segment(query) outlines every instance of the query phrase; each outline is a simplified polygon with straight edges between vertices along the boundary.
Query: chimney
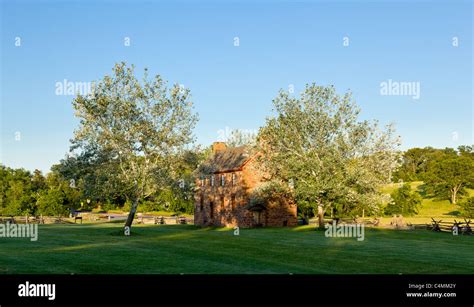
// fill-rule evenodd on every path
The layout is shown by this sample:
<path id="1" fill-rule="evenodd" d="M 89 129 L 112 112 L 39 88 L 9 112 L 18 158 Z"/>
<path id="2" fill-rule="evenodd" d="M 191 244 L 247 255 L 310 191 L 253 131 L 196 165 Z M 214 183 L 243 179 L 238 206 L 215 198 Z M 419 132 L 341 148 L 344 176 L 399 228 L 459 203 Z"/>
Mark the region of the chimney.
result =
<path id="1" fill-rule="evenodd" d="M 214 142 L 212 145 L 212 150 L 213 154 L 226 150 L 227 147 L 225 143 L 223 142 Z"/>

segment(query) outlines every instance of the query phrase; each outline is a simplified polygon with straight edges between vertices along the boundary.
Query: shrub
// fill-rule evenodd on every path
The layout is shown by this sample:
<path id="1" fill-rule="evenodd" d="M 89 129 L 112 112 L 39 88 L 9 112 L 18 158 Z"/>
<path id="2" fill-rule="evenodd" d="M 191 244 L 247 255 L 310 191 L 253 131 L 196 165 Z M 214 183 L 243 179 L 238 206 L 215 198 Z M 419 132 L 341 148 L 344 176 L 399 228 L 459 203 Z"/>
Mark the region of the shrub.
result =
<path id="1" fill-rule="evenodd" d="M 158 202 L 146 200 L 142 202 L 141 202 L 139 206 L 140 211 L 147 212 L 155 211 L 159 211 L 161 208 L 161 207 Z"/>
<path id="2" fill-rule="evenodd" d="M 421 203 L 422 199 L 420 195 L 416 191 L 412 191 L 410 184 L 405 184 L 391 194 L 392 200 L 385 209 L 385 214 L 390 215 L 397 214 L 401 214 L 407 216 L 414 215 L 418 213 L 418 207 Z"/>
<path id="3" fill-rule="evenodd" d="M 103 211 L 108 211 L 116 209 L 116 205 L 111 202 L 108 199 L 106 202 L 101 204 L 101 207 Z"/>
<path id="4" fill-rule="evenodd" d="M 126 201 L 123 206 L 122 209 L 125 212 L 129 212 L 131 209 L 131 202 L 130 200 L 126 200 Z"/>
<path id="5" fill-rule="evenodd" d="M 462 215 L 467 218 L 474 218 L 474 197 L 470 197 L 462 201 L 460 205 L 462 209 Z"/>
<path id="6" fill-rule="evenodd" d="M 37 201 L 37 205 L 40 213 L 44 215 L 55 216 L 61 216 L 67 214 L 67 209 L 65 203 L 65 199 L 63 194 L 60 190 L 56 189 L 51 189 L 41 193 Z"/>

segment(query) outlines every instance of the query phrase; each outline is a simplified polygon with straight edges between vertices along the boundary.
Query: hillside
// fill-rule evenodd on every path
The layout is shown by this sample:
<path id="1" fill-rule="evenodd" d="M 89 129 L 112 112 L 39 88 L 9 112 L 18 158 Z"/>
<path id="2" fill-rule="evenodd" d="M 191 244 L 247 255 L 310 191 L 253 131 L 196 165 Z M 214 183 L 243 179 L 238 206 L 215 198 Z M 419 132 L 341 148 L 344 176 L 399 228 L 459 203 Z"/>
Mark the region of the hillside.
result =
<path id="1" fill-rule="evenodd" d="M 423 199 L 418 215 L 411 217 L 406 217 L 405 220 L 409 222 L 416 223 L 420 223 L 431 222 L 432 217 L 438 220 L 449 221 L 454 221 L 454 219 L 464 219 L 459 216 L 460 212 L 460 208 L 458 205 L 452 204 L 447 200 L 436 200 L 432 198 L 423 198 Z M 385 187 L 381 191 L 387 194 L 390 194 L 400 187 L 400 184 L 396 183 L 385 185 Z M 417 181 L 415 182 L 410 182 L 411 188 L 416 191 L 423 183 L 422 181 Z M 467 189 L 470 196 L 474 196 L 474 189 Z M 390 218 L 383 218 L 384 221 L 390 220 Z"/>

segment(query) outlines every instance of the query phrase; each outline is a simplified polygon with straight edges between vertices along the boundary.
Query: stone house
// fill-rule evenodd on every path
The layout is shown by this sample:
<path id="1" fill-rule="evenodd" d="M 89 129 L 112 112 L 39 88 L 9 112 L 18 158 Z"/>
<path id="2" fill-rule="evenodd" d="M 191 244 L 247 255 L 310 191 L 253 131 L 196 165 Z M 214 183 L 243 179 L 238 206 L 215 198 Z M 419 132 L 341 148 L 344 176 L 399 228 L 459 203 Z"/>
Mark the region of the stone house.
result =
<path id="1" fill-rule="evenodd" d="M 258 162 L 255 154 L 250 154 L 245 146 L 240 147 L 228 148 L 224 142 L 215 142 L 212 147 L 212 156 L 202 164 L 198 171 L 199 175 L 196 184 L 194 221 L 196 225 L 206 226 L 249 227 L 272 226 L 297 226 L 297 206 L 291 201 L 283 198 L 268 200 L 263 204 L 251 207 L 251 193 L 262 184 L 263 175 L 260 170 L 256 167 Z"/>

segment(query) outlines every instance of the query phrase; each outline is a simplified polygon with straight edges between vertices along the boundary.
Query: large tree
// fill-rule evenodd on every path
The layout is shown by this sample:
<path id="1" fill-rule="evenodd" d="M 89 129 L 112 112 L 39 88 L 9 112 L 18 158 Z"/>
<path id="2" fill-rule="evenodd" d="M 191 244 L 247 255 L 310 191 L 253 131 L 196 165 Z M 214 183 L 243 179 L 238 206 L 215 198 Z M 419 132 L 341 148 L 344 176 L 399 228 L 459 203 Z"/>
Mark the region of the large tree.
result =
<path id="1" fill-rule="evenodd" d="M 432 191 L 434 195 L 449 199 L 451 203 L 456 204 L 460 194 L 463 194 L 465 188 L 470 188 L 474 187 L 474 157 L 471 155 L 461 153 L 458 155 L 450 155 L 432 162 L 429 171 L 426 175 L 426 187 L 428 191 Z"/>
<path id="2" fill-rule="evenodd" d="M 73 103 L 76 115 L 80 120 L 80 127 L 75 133 L 73 149 L 85 149 L 89 146 L 98 147 L 99 151 L 111 153 L 112 159 L 118 160 L 119 170 L 116 177 L 124 184 L 124 192 L 132 204 L 131 209 L 125 224 L 126 229 L 130 229 L 139 202 L 159 189 L 169 186 L 179 154 L 187 145 L 193 142 L 193 129 L 197 120 L 197 115 L 193 113 L 192 103 L 190 99 L 190 91 L 176 84 L 169 89 L 159 74 L 150 79 L 146 69 L 141 83 L 134 75 L 134 66 L 127 67 L 125 63 L 115 65 L 112 76 L 106 76 L 95 85 L 93 93 L 87 96 L 77 96 Z"/>
<path id="3" fill-rule="evenodd" d="M 235 130 L 231 130 L 229 137 L 225 140 L 227 146 L 230 147 L 248 146 L 250 147 L 255 146 L 256 136 L 252 131 L 248 130 L 234 129 Z"/>
<path id="4" fill-rule="evenodd" d="M 381 185 L 390 181 L 391 173 L 397 164 L 399 140 L 394 134 L 393 128 L 389 126 L 383 130 L 379 129 L 376 122 L 358 121 L 359 109 L 351 97 L 350 93 L 341 96 L 336 93 L 334 87 L 324 87 L 313 84 L 307 86 L 299 98 L 293 97 L 283 91 L 273 100 L 276 116 L 267 119 L 265 126 L 260 129 L 258 137 L 258 145 L 263 169 L 268 175 L 268 179 L 289 187 L 297 202 L 311 207 L 318 214 L 320 227 L 323 227 L 323 215 L 328 208 L 350 211 L 366 209 L 376 213 L 383 197 L 379 191 Z"/>
<path id="5" fill-rule="evenodd" d="M 68 155 L 57 164 L 52 167 L 52 170 L 56 171 L 69 181 L 71 186 L 79 190 L 83 199 L 90 199 L 92 204 L 113 204 L 119 206 L 123 205 L 126 200 L 125 189 L 125 185 L 121 182 L 116 174 L 120 173 L 119 161 L 113 158 L 113 153 L 101 151 L 96 147 L 88 146 L 84 151 L 77 155 Z"/>
<path id="6" fill-rule="evenodd" d="M 437 149 L 430 147 L 426 147 L 424 148 L 412 148 L 403 153 L 402 159 L 402 163 L 394 174 L 394 180 L 397 181 L 401 180 L 406 182 L 411 181 L 424 181 L 427 175 L 431 170 L 432 167 L 435 162 L 441 160 L 457 156 L 457 151 L 451 148 Z M 461 146 L 460 150 L 466 151 L 470 148 L 466 146 Z"/>

